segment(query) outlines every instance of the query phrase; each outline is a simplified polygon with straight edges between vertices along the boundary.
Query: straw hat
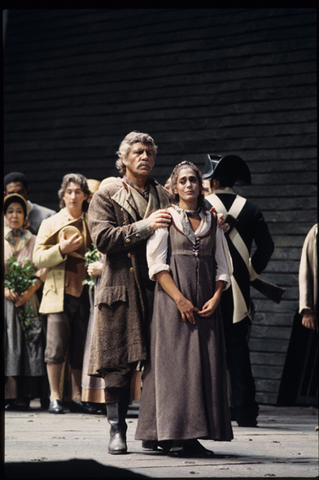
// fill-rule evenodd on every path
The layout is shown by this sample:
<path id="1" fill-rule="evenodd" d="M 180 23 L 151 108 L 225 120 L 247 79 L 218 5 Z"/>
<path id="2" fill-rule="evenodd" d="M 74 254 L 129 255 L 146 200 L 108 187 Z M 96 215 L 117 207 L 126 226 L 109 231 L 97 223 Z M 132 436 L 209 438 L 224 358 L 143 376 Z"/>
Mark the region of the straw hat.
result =
<path id="1" fill-rule="evenodd" d="M 81 237 L 81 243 L 76 251 L 68 253 L 68 255 L 79 257 L 85 259 L 84 255 L 86 249 L 85 245 L 86 243 L 86 239 L 81 232 L 80 227 L 83 231 L 83 223 L 81 218 L 73 220 L 67 224 L 60 227 L 56 230 L 44 241 L 44 245 L 52 247 L 53 246 L 60 242 L 62 232 L 64 232 L 66 239 L 68 239 L 77 232 Z"/>
<path id="2" fill-rule="evenodd" d="M 83 242 L 83 237 L 79 229 L 76 227 L 72 225 L 68 225 L 61 228 L 58 233 L 58 239 L 60 242 L 62 232 L 64 232 L 65 236 L 66 241 L 67 240 L 76 233 L 80 235 L 81 239 L 81 246 Z"/>
<path id="3" fill-rule="evenodd" d="M 93 194 L 99 189 L 99 187 L 101 182 L 97 180 L 93 179 L 88 179 L 87 182 L 89 189 L 92 195 Z"/>

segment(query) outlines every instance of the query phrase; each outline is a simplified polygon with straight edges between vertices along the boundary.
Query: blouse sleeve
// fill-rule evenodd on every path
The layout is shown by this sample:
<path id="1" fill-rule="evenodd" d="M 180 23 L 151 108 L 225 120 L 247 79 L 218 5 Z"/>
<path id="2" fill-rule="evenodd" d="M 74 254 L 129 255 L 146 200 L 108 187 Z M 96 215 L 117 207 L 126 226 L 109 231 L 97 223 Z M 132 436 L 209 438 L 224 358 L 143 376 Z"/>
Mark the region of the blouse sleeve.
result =
<path id="1" fill-rule="evenodd" d="M 155 230 L 153 235 L 148 239 L 146 252 L 147 256 L 147 260 L 149 271 L 149 278 L 154 281 L 156 280 L 155 277 L 156 274 L 164 270 L 169 271 L 169 265 L 166 263 L 167 259 L 168 237 L 168 228 L 159 228 Z"/>
<path id="2" fill-rule="evenodd" d="M 215 281 L 223 280 L 226 284 L 224 290 L 228 289 L 231 283 L 231 276 L 233 272 L 233 265 L 226 238 L 225 238 L 224 234 L 218 226 L 216 229 L 216 247 L 215 256 L 217 267 Z"/>

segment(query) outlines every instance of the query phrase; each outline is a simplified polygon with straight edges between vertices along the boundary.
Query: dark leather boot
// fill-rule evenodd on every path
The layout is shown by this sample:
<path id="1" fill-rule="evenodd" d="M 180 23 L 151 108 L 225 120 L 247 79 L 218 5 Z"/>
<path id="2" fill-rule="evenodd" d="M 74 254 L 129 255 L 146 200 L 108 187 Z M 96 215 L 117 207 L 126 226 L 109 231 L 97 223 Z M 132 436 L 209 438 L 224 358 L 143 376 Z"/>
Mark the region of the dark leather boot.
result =
<path id="1" fill-rule="evenodd" d="M 114 403 L 106 404 L 106 408 L 107 416 L 108 421 L 111 426 L 110 433 L 110 439 L 108 447 L 108 452 L 111 454 L 123 454 L 127 453 L 126 434 L 127 426 L 125 420 L 128 406 L 125 401 L 120 403 Z"/>

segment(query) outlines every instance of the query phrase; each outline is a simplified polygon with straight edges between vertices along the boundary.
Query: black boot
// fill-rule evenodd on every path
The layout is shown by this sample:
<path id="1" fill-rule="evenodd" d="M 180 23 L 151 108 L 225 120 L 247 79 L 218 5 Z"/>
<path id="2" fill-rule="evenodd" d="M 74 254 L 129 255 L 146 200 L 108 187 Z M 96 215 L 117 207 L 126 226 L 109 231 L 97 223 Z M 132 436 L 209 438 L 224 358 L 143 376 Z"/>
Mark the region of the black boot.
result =
<path id="1" fill-rule="evenodd" d="M 108 452 L 111 454 L 125 454 L 127 451 L 126 438 L 126 434 L 127 426 L 125 420 L 128 404 L 127 406 L 127 402 L 122 402 L 118 403 L 114 403 L 106 404 L 106 409 L 108 421 L 111 426 L 110 433 L 110 441 L 108 447 Z"/>

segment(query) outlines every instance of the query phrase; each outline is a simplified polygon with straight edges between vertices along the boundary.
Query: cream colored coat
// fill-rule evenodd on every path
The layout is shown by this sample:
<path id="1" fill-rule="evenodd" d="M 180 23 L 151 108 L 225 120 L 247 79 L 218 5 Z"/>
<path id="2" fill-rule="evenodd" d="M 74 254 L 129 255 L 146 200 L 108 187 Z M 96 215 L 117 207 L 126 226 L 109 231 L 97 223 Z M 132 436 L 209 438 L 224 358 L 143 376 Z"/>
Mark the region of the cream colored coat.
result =
<path id="1" fill-rule="evenodd" d="M 299 313 L 302 314 L 303 309 L 309 309 L 318 316 L 318 253 L 317 246 L 318 224 L 315 224 L 310 230 L 307 235 L 303 245 L 299 270 Z"/>
<path id="2" fill-rule="evenodd" d="M 43 290 L 42 300 L 40 305 L 39 312 L 45 314 L 63 312 L 64 306 L 65 272 L 65 267 L 68 256 L 61 254 L 58 241 L 54 244 L 54 238 L 61 228 L 67 225 L 71 225 L 77 223 L 80 219 L 75 219 L 67 213 L 67 209 L 63 208 L 56 214 L 47 219 L 43 220 L 39 229 L 33 253 L 33 260 L 35 265 L 39 268 L 48 268 L 48 271 Z M 86 248 L 91 247 L 91 240 L 87 226 L 87 215 L 83 214 L 86 228 L 85 243 Z M 52 237 L 53 242 L 49 241 Z"/>

